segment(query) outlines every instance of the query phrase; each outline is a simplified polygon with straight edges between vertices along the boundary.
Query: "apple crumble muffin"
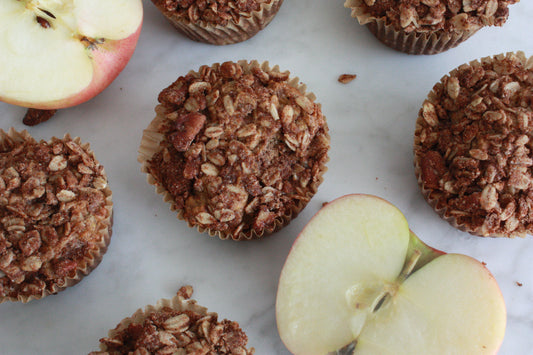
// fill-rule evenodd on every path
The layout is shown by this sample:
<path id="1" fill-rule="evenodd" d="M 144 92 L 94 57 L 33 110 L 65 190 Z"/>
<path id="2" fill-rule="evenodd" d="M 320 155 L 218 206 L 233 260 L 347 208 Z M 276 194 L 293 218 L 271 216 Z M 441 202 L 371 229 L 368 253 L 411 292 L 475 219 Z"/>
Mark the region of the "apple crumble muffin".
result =
<path id="1" fill-rule="evenodd" d="M 294 218 L 316 192 L 322 178 L 328 158 L 329 142 L 328 128 L 319 104 L 314 102 L 314 95 L 305 93 L 305 87 L 298 85 L 298 78 L 289 79 L 289 73 L 269 68 L 267 63 L 241 61 L 205 66 L 178 79 L 160 93 L 156 117 L 144 133 L 139 156 L 143 171 L 149 174 L 148 178 L 179 213 L 178 217 L 187 220 L 189 224 L 224 239 L 231 238 L 235 240 L 259 238 L 280 228 Z"/>
<path id="2" fill-rule="evenodd" d="M 8 133 L 0 130 L 0 303 L 7 300 L 25 302 L 56 293 L 78 282 L 100 263 L 110 241 L 112 207 L 111 196 L 103 166 L 98 163 L 88 145 L 81 143 L 79 138 L 72 139 L 68 134 L 63 139 L 53 138 L 47 142 L 43 141 L 37 142 L 24 131 L 20 133 L 10 129 Z"/>
<path id="3" fill-rule="evenodd" d="M 533 180 L 532 176 L 533 156 L 533 57 L 528 58 L 521 52 L 483 58 L 461 66 L 442 78 L 434 87 L 420 110 L 416 125 L 414 146 L 416 175 L 424 196 L 440 215 L 458 228 L 480 236 L 507 237 L 522 236 L 533 233 Z"/>

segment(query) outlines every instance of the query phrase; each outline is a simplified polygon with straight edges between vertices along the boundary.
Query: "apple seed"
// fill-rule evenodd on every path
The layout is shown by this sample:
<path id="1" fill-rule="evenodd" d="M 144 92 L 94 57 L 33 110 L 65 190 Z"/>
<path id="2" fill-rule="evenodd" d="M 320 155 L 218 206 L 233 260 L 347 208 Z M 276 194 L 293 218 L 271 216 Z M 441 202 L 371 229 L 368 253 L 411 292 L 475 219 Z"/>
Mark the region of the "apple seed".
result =
<path id="1" fill-rule="evenodd" d="M 42 17 L 38 16 L 37 15 L 36 20 L 43 28 L 50 28 L 51 26 L 51 24 L 45 19 Z"/>
<path id="2" fill-rule="evenodd" d="M 54 19 L 56 19 L 55 15 L 49 11 L 41 8 L 37 8 L 48 16 Z"/>
<path id="3" fill-rule="evenodd" d="M 102 38 L 91 38 L 84 36 L 83 36 L 79 38 L 80 42 L 81 42 L 85 45 L 87 49 L 94 50 L 98 49 L 97 48 L 97 45 L 104 43 L 105 40 Z"/>

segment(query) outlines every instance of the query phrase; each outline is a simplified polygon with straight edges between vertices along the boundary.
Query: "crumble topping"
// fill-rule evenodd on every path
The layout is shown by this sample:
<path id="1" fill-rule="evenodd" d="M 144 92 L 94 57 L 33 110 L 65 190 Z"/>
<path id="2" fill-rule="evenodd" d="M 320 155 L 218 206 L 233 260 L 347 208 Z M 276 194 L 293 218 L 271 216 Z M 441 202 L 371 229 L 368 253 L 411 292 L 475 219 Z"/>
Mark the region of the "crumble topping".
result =
<path id="1" fill-rule="evenodd" d="M 23 123 L 26 125 L 30 126 L 34 126 L 40 123 L 47 121 L 56 114 L 57 110 L 46 110 L 29 108 L 26 113 L 23 119 Z"/>
<path id="2" fill-rule="evenodd" d="M 460 67 L 436 84 L 420 111 L 415 134 L 415 157 L 420 169 L 422 188 L 429 190 L 429 200 L 436 200 L 436 209 L 446 209 L 446 216 L 454 217 L 459 225 L 463 225 L 476 234 L 484 236 L 502 236 L 509 237 L 533 232 L 533 182 L 532 178 L 533 152 L 533 58 L 526 59 L 522 52 L 486 58 Z"/>
<path id="3" fill-rule="evenodd" d="M 213 67 L 203 66 L 199 71 L 180 78 L 159 94 L 159 101 L 164 109 L 165 121 L 159 131 L 165 136 L 160 149 L 149 162 L 149 172 L 173 197 L 175 206 L 182 211 L 184 218 L 192 224 L 238 238 L 239 234 L 251 235 L 253 230 L 259 236 L 266 230 L 273 230 L 280 219 L 298 212 L 316 191 L 328 157 L 329 139 L 327 126 L 319 105 L 288 83 L 289 72 L 266 71 L 257 65 L 245 72 L 240 64 L 228 62 Z"/>
<path id="4" fill-rule="evenodd" d="M 161 5 L 166 11 L 176 13 L 177 17 L 185 19 L 193 23 L 200 21 L 216 25 L 226 26 L 229 22 L 238 23 L 241 17 L 250 17 L 252 12 L 260 10 L 261 4 L 270 2 L 272 0 L 152 0 Z"/>
<path id="5" fill-rule="evenodd" d="M 149 313 L 139 321 L 132 322 L 126 326 L 119 325 L 113 332 L 113 336 L 99 339 L 104 346 L 105 351 L 91 352 L 90 355 L 109 355 L 130 354 L 143 355 L 156 354 L 160 355 L 187 354 L 196 354 L 215 355 L 219 354 L 238 355 L 254 355 L 254 348 L 246 349 L 248 338 L 236 322 L 226 320 L 218 321 L 217 313 L 199 313 L 191 309 L 177 310 L 171 307 L 163 307 Z M 183 300 L 188 300 L 192 295 L 192 286 L 184 286 L 178 292 L 178 296 Z"/>
<path id="6" fill-rule="evenodd" d="M 31 140 L 15 143 L 4 140 L 0 145 L 0 297 L 25 297 L 43 295 L 47 292 L 53 293 L 54 287 L 66 287 L 66 278 L 74 278 L 78 269 L 87 267 L 87 258 L 92 257 L 92 252 L 98 252 L 103 237 L 99 231 L 103 228 L 108 228 L 110 213 L 106 207 L 106 199 L 111 193 L 106 189 L 107 180 L 102 166 L 79 144 L 67 137 L 63 140 L 55 138 L 49 143 Z"/>
<path id="7" fill-rule="evenodd" d="M 413 32 L 423 32 L 441 30 L 448 31 L 455 30 L 460 31 L 464 30 L 473 31 L 485 26 L 501 26 L 507 20 L 509 12 L 508 6 L 520 0 L 363 0 L 361 5 L 375 18 L 383 18 L 398 31 Z"/>

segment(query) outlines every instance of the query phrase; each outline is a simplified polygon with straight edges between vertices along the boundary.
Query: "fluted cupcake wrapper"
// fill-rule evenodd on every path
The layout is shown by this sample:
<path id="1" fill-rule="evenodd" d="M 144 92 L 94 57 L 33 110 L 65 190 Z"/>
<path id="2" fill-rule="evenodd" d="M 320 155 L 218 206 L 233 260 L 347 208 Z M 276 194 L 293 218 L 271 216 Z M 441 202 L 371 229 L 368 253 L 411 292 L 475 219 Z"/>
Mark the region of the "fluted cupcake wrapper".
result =
<path id="1" fill-rule="evenodd" d="M 361 25 L 365 25 L 374 36 L 381 42 L 392 49 L 409 54 L 420 55 L 429 55 L 441 53 L 457 46 L 461 43 L 465 41 L 480 29 L 471 30 L 453 31 L 448 32 L 442 30 L 423 32 L 408 32 L 397 30 L 392 24 L 387 24 L 384 18 L 377 18 L 365 11 L 363 0 L 346 0 L 344 6 L 351 9 L 351 16 L 356 19 Z"/>
<path id="2" fill-rule="evenodd" d="M 154 2 L 159 9 L 176 29 L 195 41 L 217 45 L 224 45 L 238 43 L 247 40 L 255 35 L 269 24 L 275 16 L 284 0 L 271 0 L 270 2 L 262 3 L 261 8 L 257 11 L 253 11 L 248 17 L 240 16 L 238 23 L 230 20 L 225 26 L 212 24 L 201 20 L 195 23 L 186 18 L 178 17 L 175 12 L 170 12 L 165 9 L 158 3 Z"/>

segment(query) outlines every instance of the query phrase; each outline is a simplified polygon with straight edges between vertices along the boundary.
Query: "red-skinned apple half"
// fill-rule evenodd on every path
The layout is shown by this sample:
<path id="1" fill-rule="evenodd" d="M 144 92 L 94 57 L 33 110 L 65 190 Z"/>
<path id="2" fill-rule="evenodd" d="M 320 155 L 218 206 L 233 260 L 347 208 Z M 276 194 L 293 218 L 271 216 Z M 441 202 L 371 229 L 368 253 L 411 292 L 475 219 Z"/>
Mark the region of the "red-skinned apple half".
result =
<path id="1" fill-rule="evenodd" d="M 91 99 L 107 87 L 125 67 L 133 53 L 142 27 L 143 11 L 141 0 L 1 0 L 0 5 L 0 100 L 16 105 L 40 109 L 57 109 L 77 105 Z"/>
<path id="2" fill-rule="evenodd" d="M 393 355 L 404 354 L 492 354 L 497 352 L 504 337 L 506 322 L 506 310 L 504 300 L 496 281 L 482 263 L 466 255 L 445 253 L 428 247 L 410 231 L 405 217 L 395 206 L 380 198 L 368 195 L 347 195 L 329 203 L 318 212 L 303 230 L 294 243 L 281 273 L 276 300 L 276 317 L 280 338 L 293 354 L 316 354 L 341 353 Z"/>

